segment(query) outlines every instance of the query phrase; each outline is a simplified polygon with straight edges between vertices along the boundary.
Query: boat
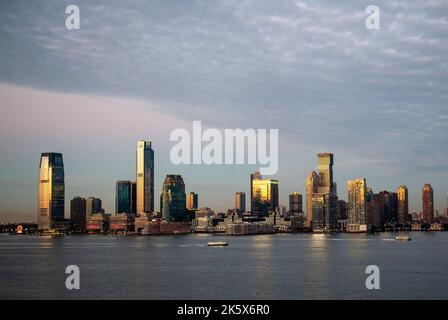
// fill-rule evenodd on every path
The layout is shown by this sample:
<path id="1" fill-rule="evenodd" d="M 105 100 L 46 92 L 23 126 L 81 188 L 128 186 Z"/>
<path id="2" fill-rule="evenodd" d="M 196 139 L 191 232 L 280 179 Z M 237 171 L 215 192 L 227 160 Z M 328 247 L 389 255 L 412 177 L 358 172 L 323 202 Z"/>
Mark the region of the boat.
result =
<path id="1" fill-rule="evenodd" d="M 409 241 L 412 239 L 409 236 L 405 235 L 399 235 L 395 237 L 395 240 L 400 241 Z"/>
<path id="2" fill-rule="evenodd" d="M 223 247 L 221 246 L 226 246 L 229 244 L 225 241 L 210 241 L 212 242 L 208 242 L 208 246 L 216 246 Z"/>

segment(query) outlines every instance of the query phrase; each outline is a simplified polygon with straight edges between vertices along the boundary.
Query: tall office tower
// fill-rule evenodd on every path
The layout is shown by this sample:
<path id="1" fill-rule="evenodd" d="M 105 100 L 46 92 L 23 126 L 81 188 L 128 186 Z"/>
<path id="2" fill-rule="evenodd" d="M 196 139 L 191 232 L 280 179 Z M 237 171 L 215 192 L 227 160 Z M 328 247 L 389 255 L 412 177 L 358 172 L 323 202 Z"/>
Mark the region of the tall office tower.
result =
<path id="1" fill-rule="evenodd" d="M 160 199 L 160 207 L 162 215 L 162 218 L 168 221 L 182 221 L 186 219 L 186 202 L 185 185 L 181 175 L 167 175 L 164 181 L 162 188 L 162 193 Z"/>
<path id="2" fill-rule="evenodd" d="M 347 219 L 347 205 L 346 201 L 342 200 L 338 200 L 338 218 L 343 220 Z"/>
<path id="3" fill-rule="evenodd" d="M 195 210 L 198 209 L 198 194 L 194 193 L 195 192 L 190 192 L 187 196 L 187 209 L 191 210 Z"/>
<path id="4" fill-rule="evenodd" d="M 303 212 L 302 201 L 302 195 L 298 192 L 293 192 L 293 193 L 289 195 L 289 215 L 296 215 L 296 216 Z"/>
<path id="5" fill-rule="evenodd" d="M 256 180 L 261 180 L 262 178 L 262 176 L 259 171 L 255 171 L 257 172 L 251 173 L 250 178 L 250 186 L 251 204 L 251 213 L 254 213 L 256 203 L 255 203 L 253 198 L 252 195 L 254 194 L 253 189 L 253 181 Z"/>
<path id="6" fill-rule="evenodd" d="M 309 228 L 312 226 L 311 224 L 313 217 L 313 194 L 318 192 L 319 180 L 319 176 L 315 171 L 311 171 L 306 180 L 306 219 L 305 224 L 304 222 L 305 227 Z"/>
<path id="7" fill-rule="evenodd" d="M 137 194 L 136 215 L 138 216 L 142 213 L 154 213 L 154 150 L 152 149 L 151 142 L 140 140 L 137 145 L 137 163 L 136 167 L 137 173 Z"/>
<path id="8" fill-rule="evenodd" d="M 359 179 L 351 180 L 347 182 L 348 196 L 348 214 L 347 231 L 352 232 L 360 232 L 367 231 L 366 220 L 366 181 L 364 177 Z"/>
<path id="9" fill-rule="evenodd" d="M 38 196 L 38 230 L 47 230 L 52 228 L 55 222 L 64 220 L 65 194 L 64 169 L 62 154 L 60 153 L 42 153 L 41 155 L 39 169 Z"/>
<path id="10" fill-rule="evenodd" d="M 88 218 L 97 213 L 101 213 L 102 209 L 102 201 L 100 198 L 90 197 L 86 199 L 86 217 Z"/>
<path id="11" fill-rule="evenodd" d="M 251 202 L 253 203 L 252 214 L 263 217 L 271 213 L 278 212 L 279 210 L 278 180 L 267 179 L 263 180 L 252 180 L 252 188 Z"/>
<path id="12" fill-rule="evenodd" d="M 400 185 L 397 190 L 398 214 L 398 222 L 403 225 L 407 223 L 408 221 L 409 212 L 408 195 L 408 188 L 404 185 Z"/>
<path id="13" fill-rule="evenodd" d="M 425 184 L 423 187 L 422 192 L 423 214 L 423 222 L 427 224 L 431 224 L 433 222 L 434 218 L 434 200 L 433 189 L 430 184 Z"/>
<path id="14" fill-rule="evenodd" d="M 236 192 L 235 197 L 235 209 L 240 213 L 244 213 L 246 210 L 246 196 L 245 192 Z"/>
<path id="15" fill-rule="evenodd" d="M 319 193 L 331 193 L 329 192 L 335 193 L 335 184 L 333 180 L 333 154 L 329 153 L 323 153 L 317 155 L 318 159 L 318 166 L 319 184 Z"/>
<path id="16" fill-rule="evenodd" d="M 86 199 L 81 197 L 74 197 L 70 202 L 70 221 L 71 219 L 73 229 L 78 231 L 81 232 L 85 232 L 86 230 Z"/>
<path id="17" fill-rule="evenodd" d="M 131 181 L 125 180 L 120 180 L 116 182 L 116 186 L 115 209 L 115 213 L 125 213 L 129 214 L 134 213 L 132 208 L 133 204 L 132 198 L 133 194 L 133 189 L 132 185 L 135 184 Z"/>

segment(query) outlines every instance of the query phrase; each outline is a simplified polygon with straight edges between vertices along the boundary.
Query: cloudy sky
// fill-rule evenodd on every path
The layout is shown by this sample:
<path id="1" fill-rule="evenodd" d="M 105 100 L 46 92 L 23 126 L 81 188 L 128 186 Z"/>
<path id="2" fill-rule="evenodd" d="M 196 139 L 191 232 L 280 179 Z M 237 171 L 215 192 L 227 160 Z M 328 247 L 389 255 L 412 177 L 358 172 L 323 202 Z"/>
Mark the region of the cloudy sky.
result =
<path id="1" fill-rule="evenodd" d="M 191 130 L 192 120 L 201 120 L 204 126 L 216 128 L 278 128 L 280 140 L 279 173 L 281 203 L 287 204 L 287 194 L 295 190 L 303 193 L 306 174 L 316 167 L 316 153 L 326 151 L 335 153 L 335 176 L 340 197 L 346 198 L 346 181 L 363 175 L 374 191 L 394 190 L 402 183 L 410 188 L 411 210 L 421 210 L 421 186 L 430 182 L 435 189 L 436 207 L 444 211 L 448 189 L 448 40 L 448 1 L 243 1 L 49 1 L 1 0 L 0 9 L 0 220 L 35 220 L 37 206 L 37 171 L 40 153 L 50 151 L 63 152 L 66 171 L 66 197 L 94 195 L 103 198 L 106 211 L 114 211 L 114 182 L 118 179 L 135 179 L 135 142 L 139 139 L 153 140 L 156 156 L 156 200 L 164 177 L 168 173 L 182 173 L 188 191 L 199 192 L 200 204 L 222 211 L 233 206 L 233 194 L 237 191 L 249 191 L 249 173 L 258 166 L 173 166 L 169 160 L 169 133 L 177 127 Z M 65 29 L 65 7 L 71 4 L 79 5 L 81 15 L 81 30 Z M 365 28 L 366 6 L 376 4 L 381 10 L 380 31 Z"/>

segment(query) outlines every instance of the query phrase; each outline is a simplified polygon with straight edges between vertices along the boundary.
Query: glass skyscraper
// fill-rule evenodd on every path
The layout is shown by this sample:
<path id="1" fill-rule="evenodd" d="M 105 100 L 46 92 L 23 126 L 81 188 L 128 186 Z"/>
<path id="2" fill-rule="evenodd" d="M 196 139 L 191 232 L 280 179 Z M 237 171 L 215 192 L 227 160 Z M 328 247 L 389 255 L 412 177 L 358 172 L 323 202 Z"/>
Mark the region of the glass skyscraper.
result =
<path id="1" fill-rule="evenodd" d="M 80 232 L 85 232 L 86 230 L 86 199 L 81 197 L 74 197 L 70 202 L 70 219 L 72 223 L 72 228 Z"/>
<path id="2" fill-rule="evenodd" d="M 190 192 L 187 197 L 187 209 L 192 210 L 198 209 L 198 194 L 194 193 L 195 192 Z"/>
<path id="3" fill-rule="evenodd" d="M 268 179 L 260 180 L 262 179 L 257 179 L 252 181 L 252 194 L 251 196 L 253 208 L 252 209 L 252 214 L 263 217 L 271 213 L 277 212 L 279 209 L 279 201 L 278 184 L 278 180 Z"/>
<path id="4" fill-rule="evenodd" d="M 135 214 L 135 183 L 131 181 L 124 180 L 116 181 L 116 187 L 115 210 L 116 213 L 124 213 L 131 214 L 131 213 Z"/>
<path id="5" fill-rule="evenodd" d="M 38 230 L 48 230 L 52 228 L 55 222 L 64 220 L 65 194 L 64 169 L 62 154 L 60 153 L 42 153 L 39 168 L 38 195 Z"/>
<path id="6" fill-rule="evenodd" d="M 409 210 L 408 197 L 408 189 L 405 185 L 401 185 L 397 190 L 398 204 L 398 222 L 401 224 L 406 224 L 408 221 Z"/>
<path id="7" fill-rule="evenodd" d="M 240 213 L 244 213 L 246 210 L 246 196 L 245 192 L 236 192 L 235 197 L 235 209 Z"/>
<path id="8" fill-rule="evenodd" d="M 302 195 L 298 192 L 293 192 L 293 193 L 289 195 L 289 214 L 292 215 L 298 215 L 303 212 L 302 205 Z"/>
<path id="9" fill-rule="evenodd" d="M 142 213 L 154 213 L 154 150 L 152 149 L 151 142 L 142 140 L 139 140 L 137 146 L 137 162 L 136 167 L 137 175 L 136 179 L 137 186 L 136 197 L 137 201 L 136 206 L 136 215 L 138 216 Z"/>
<path id="10" fill-rule="evenodd" d="M 162 193 L 160 199 L 160 207 L 163 220 L 164 219 L 167 221 L 182 221 L 186 219 L 186 202 L 185 185 L 181 175 L 167 175 L 164 181 L 162 188 Z"/>
<path id="11" fill-rule="evenodd" d="M 425 184 L 423 187 L 422 192 L 423 214 L 423 222 L 427 224 L 431 224 L 433 222 L 434 216 L 434 200 L 433 189 L 431 185 L 432 184 Z"/>
<path id="12" fill-rule="evenodd" d="M 101 213 L 102 207 L 102 201 L 100 198 L 90 197 L 86 199 L 86 214 L 87 218 L 91 217 L 94 214 Z"/>

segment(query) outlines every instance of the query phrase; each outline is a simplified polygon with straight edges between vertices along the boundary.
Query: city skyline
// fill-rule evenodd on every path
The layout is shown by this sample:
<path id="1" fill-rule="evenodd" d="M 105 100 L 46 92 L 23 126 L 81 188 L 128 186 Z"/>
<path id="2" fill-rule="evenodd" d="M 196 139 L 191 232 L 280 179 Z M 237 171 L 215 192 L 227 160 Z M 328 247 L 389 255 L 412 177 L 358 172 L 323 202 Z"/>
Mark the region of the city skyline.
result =
<path id="1" fill-rule="evenodd" d="M 0 142 L 2 156 L 0 162 L 0 221 L 33 220 L 37 207 L 36 157 L 46 150 L 63 153 L 66 164 L 66 198 L 95 196 L 102 199 L 107 212 L 114 212 L 114 181 L 134 179 L 135 141 L 149 139 L 157 150 L 154 189 L 156 210 L 163 179 L 167 173 L 180 173 L 186 182 L 187 192 L 194 191 L 200 195 L 201 204 L 223 211 L 232 206 L 236 190 L 251 195 L 245 176 L 259 167 L 246 165 L 210 166 L 173 166 L 169 160 L 169 134 L 176 128 L 190 129 L 193 120 L 201 121 L 205 128 L 279 128 L 279 170 L 277 175 L 265 178 L 280 180 L 280 204 L 287 206 L 289 194 L 295 191 L 306 194 L 304 182 L 309 171 L 315 167 L 315 154 L 328 151 L 336 154 L 334 179 L 339 185 L 339 198 L 346 199 L 345 182 L 356 177 L 366 177 L 368 186 L 376 192 L 384 190 L 395 191 L 401 184 L 408 187 L 410 212 L 422 209 L 421 187 L 430 182 L 434 190 L 435 209 L 441 214 L 445 212 L 448 183 L 447 112 L 448 72 L 445 61 L 448 54 L 445 38 L 448 9 L 444 2 L 380 1 L 382 29 L 373 31 L 365 29 L 365 6 L 355 3 L 285 1 L 281 3 L 248 0 L 240 2 L 218 1 L 214 3 L 122 3 L 114 1 L 81 4 L 81 30 L 67 30 L 65 26 L 65 6 L 54 0 L 37 5 L 3 1 L 0 12 L 0 95 L 1 99 Z M 70 214 L 66 202 L 65 217 Z"/>

